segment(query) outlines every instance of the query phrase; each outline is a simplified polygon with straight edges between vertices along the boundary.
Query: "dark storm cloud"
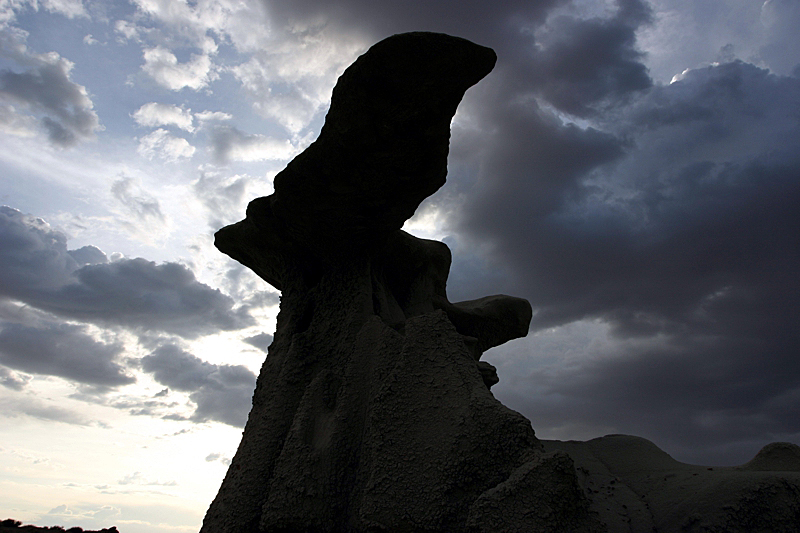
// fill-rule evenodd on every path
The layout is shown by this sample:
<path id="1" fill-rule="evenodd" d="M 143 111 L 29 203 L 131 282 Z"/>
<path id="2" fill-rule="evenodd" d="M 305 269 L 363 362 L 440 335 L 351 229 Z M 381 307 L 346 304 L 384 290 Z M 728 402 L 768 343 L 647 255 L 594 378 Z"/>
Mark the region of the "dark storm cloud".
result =
<path id="1" fill-rule="evenodd" d="M 267 352 L 268 348 L 273 342 L 273 335 L 266 333 L 261 333 L 256 335 L 243 339 L 244 342 L 249 344 L 255 347 L 264 352 Z"/>
<path id="2" fill-rule="evenodd" d="M 264 2 L 272 20 L 289 26 L 300 21 L 328 24 L 359 33 L 371 39 L 380 38 L 396 33 L 410 31 L 437 31 L 462 36 L 479 42 L 507 32 L 513 33 L 517 30 L 509 25 L 513 22 L 541 21 L 552 6 L 567 3 L 563 0 L 500 0 L 490 3 L 479 0 L 443 0 L 436 2 L 413 0 L 406 2 L 372 2 L 368 0 L 346 0 L 334 3 L 317 0 L 275 0 Z M 481 43 L 491 47 L 497 43 Z"/>
<path id="3" fill-rule="evenodd" d="M 466 233 L 493 242 L 495 252 L 517 272 L 519 282 L 538 310 L 534 327 L 549 327 L 590 316 L 601 316 L 618 325 L 620 334 L 650 333 L 673 326 L 678 328 L 693 324 L 716 331 L 733 320 L 732 303 L 742 298 L 754 306 L 762 296 L 770 301 L 778 297 L 780 287 L 796 287 L 791 275 L 798 262 L 798 182 L 800 125 L 783 110 L 800 107 L 800 80 L 778 77 L 745 63 L 732 63 L 691 73 L 684 81 L 656 88 L 605 126 L 618 128 L 617 135 L 563 127 L 550 131 L 550 146 L 543 149 L 552 159 L 533 157 L 540 147 L 523 148 L 526 140 L 535 137 L 524 127 L 534 123 L 517 114 L 504 119 L 505 135 L 487 140 L 497 145 L 486 167 L 482 193 L 473 196 L 462 212 L 461 227 Z M 779 299 L 763 311 L 788 312 L 792 304 Z M 701 317 L 724 313 L 727 318 L 722 324 Z"/>
<path id="4" fill-rule="evenodd" d="M 798 337 L 800 280 L 800 79 L 775 75 L 740 61 L 687 72 L 676 84 L 653 84 L 636 43 L 636 33 L 651 22 L 647 2 L 619 0 L 616 11 L 601 18 L 584 17 L 576 10 L 558 9 L 567 2 L 324 2 L 269 2 L 273 21 L 314 21 L 360 35 L 368 43 L 401 31 L 426 30 L 452 33 L 496 49 L 497 68 L 467 94 L 454 124 L 447 186 L 430 201 L 447 214 L 455 256 L 448 290 L 455 300 L 501 292 L 527 297 L 534 305 L 534 331 L 582 322 L 607 324 L 609 347 L 599 351 L 587 345 L 581 359 L 566 361 L 555 352 L 530 355 L 552 358 L 552 366 L 536 367 L 528 380 L 502 378 L 496 392 L 530 417 L 535 428 L 587 427 L 642 434 L 690 459 L 746 460 L 770 439 L 800 439 L 797 406 L 800 395 L 800 341 Z M 771 2 L 769 8 L 784 12 L 792 2 Z M 571 115 L 578 123 L 569 125 L 556 113 Z M 730 59 L 732 51 L 724 48 L 717 60 Z"/>
<path id="5" fill-rule="evenodd" d="M 252 324 L 253 320 L 246 312 L 233 309 L 234 301 L 219 291 L 197 281 L 191 271 L 183 265 L 175 263 L 159 264 L 139 258 L 118 261 L 105 265 L 87 265 L 74 272 L 75 281 L 47 294 L 35 294 L 27 300 L 33 305 L 59 315 L 94 322 L 115 324 L 147 331 L 162 331 L 192 338 L 222 330 L 233 330 Z"/>
<path id="6" fill-rule="evenodd" d="M 190 393 L 190 398 L 197 406 L 190 420 L 197 422 L 216 421 L 239 427 L 244 426 L 250 408 L 256 377 L 250 370 L 240 365 L 218 365 L 206 362 L 172 344 L 168 344 L 158 348 L 151 354 L 141 359 L 141 366 L 144 371 L 152 374 L 155 380 L 172 389 Z"/>
<path id="7" fill-rule="evenodd" d="M 637 50 L 635 32 L 641 25 L 650 21 L 650 10 L 639 2 L 621 2 L 617 15 L 610 19 L 595 18 L 587 20 L 563 16 L 549 23 L 541 34 L 539 44 L 541 50 L 534 59 L 530 73 L 539 92 L 545 100 L 559 109 L 577 116 L 587 116 L 595 114 L 599 105 L 606 104 L 619 105 L 629 94 L 649 88 L 652 84 L 646 68 L 641 62 L 644 54 Z"/>
<path id="8" fill-rule="evenodd" d="M 140 258 L 122 260 L 111 263 L 88 264 L 81 267 L 66 249 L 66 237 L 43 222 L 7 207 L 1 207 L 0 215 L 0 295 L 19 300 L 37 308 L 62 317 L 104 324 L 118 325 L 140 331 L 161 331 L 191 338 L 221 330 L 233 330 L 253 324 L 253 320 L 246 309 L 235 309 L 233 300 L 219 291 L 197 281 L 189 268 L 177 263 L 158 264 Z"/>
<path id="9" fill-rule="evenodd" d="M 85 328 L 66 324 L 48 324 L 37 327 L 32 327 L 10 323 L 0 323 L 0 363 L 8 367 L 25 372 L 56 376 L 85 384 L 115 387 L 135 382 L 135 378 L 127 374 L 124 369 L 116 360 L 123 350 L 122 345 L 99 342 L 85 332 Z"/>
<path id="10" fill-rule="evenodd" d="M 33 290 L 46 290 L 61 286 L 68 281 L 70 275 L 77 267 L 77 261 L 67 253 L 66 236 L 62 233 L 55 231 L 42 219 L 24 215 L 20 212 L 7 206 L 0 206 L 0 265 L 0 293 L 17 290 L 24 287 Z"/>
<path id="11" fill-rule="evenodd" d="M 25 46 L 12 36 L 0 39 L 0 55 L 14 60 L 27 70 L 19 72 L 8 69 L 0 70 L 0 98 L 28 108 L 32 111 L 44 115 L 41 119 L 44 127 L 48 132 L 50 141 L 55 145 L 66 147 L 76 144 L 80 139 L 93 137 L 95 131 L 101 128 L 98 117 L 93 108 L 93 104 L 84 87 L 72 81 L 69 77 L 74 64 L 55 53 L 38 55 L 30 53 Z"/>
<path id="12" fill-rule="evenodd" d="M 787 347 L 786 336 L 758 339 L 746 334 L 726 337 L 689 333 L 680 337 L 652 337 L 613 343 L 606 349 L 587 348 L 582 357 L 547 366 L 536 367 L 524 378 L 497 391 L 499 399 L 528 416 L 539 434 L 545 437 L 588 438 L 608 433 L 624 432 L 649 438 L 682 462 L 711 465 L 733 465 L 746 463 L 767 443 L 773 441 L 797 441 L 800 437 L 800 385 L 797 378 L 796 339 Z M 531 351 L 531 361 L 548 354 Z M 501 381 L 515 378 L 501 373 Z M 565 427 L 579 434 L 565 432 Z M 524 343 L 518 350 L 525 353 Z"/>
<path id="13" fill-rule="evenodd" d="M 492 261 L 504 269 L 520 266 L 514 256 L 532 247 L 538 230 L 534 225 L 552 226 L 556 221 L 550 218 L 566 200 L 582 193 L 581 182 L 588 174 L 619 159 L 624 152 L 625 143 L 612 135 L 590 128 L 585 130 L 573 125 L 564 125 L 541 110 L 533 100 L 509 101 L 478 113 L 483 121 L 497 126 L 475 139 L 475 150 L 467 150 L 466 162 L 481 170 L 476 184 L 470 188 L 464 204 L 454 211 L 451 221 L 460 240 L 474 241 L 480 244 Z M 454 283 L 464 278 L 458 270 L 464 262 L 456 256 L 450 291 L 455 299 L 478 298 L 476 291 L 519 291 L 518 281 L 508 277 L 492 290 L 477 278 L 461 286 Z M 541 273 L 525 268 L 519 278 L 532 276 L 546 284 L 542 277 L 551 273 Z M 487 279 L 497 282 L 489 271 Z M 520 264 L 524 264 L 526 257 L 519 257 Z M 479 250 L 481 246 L 464 246 Z M 505 247 L 507 242 L 515 245 Z M 506 89 L 499 87 L 501 93 Z"/>
<path id="14" fill-rule="evenodd" d="M 641 344 L 621 344 L 615 357 L 592 359 L 530 377 L 528 399 L 516 388 L 513 406 L 530 415 L 535 427 L 557 427 L 569 421 L 648 436 L 688 461 L 737 463 L 746 461 L 769 440 L 796 440 L 800 434 L 796 405 L 800 392 L 800 340 L 796 326 L 800 321 L 800 277 L 800 155 L 800 80 L 776 76 L 746 63 L 736 62 L 689 72 L 681 81 L 646 91 L 599 121 L 608 144 L 598 157 L 564 172 L 581 153 L 591 130 L 577 130 L 560 152 L 563 159 L 546 164 L 530 156 L 537 148 L 523 149 L 525 128 L 535 122 L 513 116 L 501 121 L 502 141 L 492 137 L 479 194 L 472 195 L 460 213 L 460 234 L 492 245 L 493 259 L 510 270 L 514 292 L 529 299 L 535 308 L 534 329 L 543 329 L 583 319 L 600 319 L 609 324 L 616 340 L 641 339 Z"/>
<path id="15" fill-rule="evenodd" d="M 479 0 L 426 2 L 422 0 L 401 3 L 349 0 L 333 3 L 316 0 L 289 1 L 277 0 L 265 3 L 272 20 L 289 27 L 296 27 L 301 20 L 313 26 L 323 23 L 336 30 L 361 35 L 368 43 L 396 33 L 412 31 L 432 31 L 454 34 L 493 48 L 498 53 L 498 68 L 491 76 L 506 78 L 499 83 L 513 86 L 521 95 L 532 90 L 563 99 L 558 102 L 576 112 L 587 112 L 588 106 L 615 96 L 620 96 L 649 87 L 651 82 L 641 61 L 642 55 L 635 47 L 635 30 L 650 22 L 651 12 L 648 4 L 639 0 L 619 0 L 617 12 L 613 18 L 583 20 L 565 16 L 558 17 L 549 24 L 544 24 L 555 8 L 571 4 L 566 0 L 506 0 L 489 3 Z M 541 33 L 542 43 L 533 34 Z"/>

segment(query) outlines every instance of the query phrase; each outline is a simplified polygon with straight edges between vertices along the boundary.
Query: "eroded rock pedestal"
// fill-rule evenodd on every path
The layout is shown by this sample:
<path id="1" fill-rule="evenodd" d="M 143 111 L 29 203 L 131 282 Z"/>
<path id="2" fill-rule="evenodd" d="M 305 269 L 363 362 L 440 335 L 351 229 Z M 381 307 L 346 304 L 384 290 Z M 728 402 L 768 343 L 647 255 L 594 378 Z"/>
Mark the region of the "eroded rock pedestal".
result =
<path id="1" fill-rule="evenodd" d="M 275 178 L 275 194 L 250 202 L 245 219 L 216 233 L 216 246 L 282 291 L 277 328 L 254 393 L 253 406 L 236 456 L 204 520 L 203 533 L 302 532 L 438 532 L 595 531 L 599 527 L 579 486 L 571 459 L 562 452 L 545 453 L 526 418 L 498 403 L 488 388 L 498 380 L 490 364 L 478 361 L 484 350 L 526 334 L 532 313 L 527 300 L 497 295 L 469 302 L 450 303 L 445 292 L 451 254 L 443 243 L 415 238 L 400 229 L 422 201 L 445 183 L 451 119 L 465 91 L 491 71 L 496 60 L 493 50 L 442 34 L 413 33 L 393 36 L 375 45 L 344 72 L 334 89 L 331 106 L 319 138 Z"/>

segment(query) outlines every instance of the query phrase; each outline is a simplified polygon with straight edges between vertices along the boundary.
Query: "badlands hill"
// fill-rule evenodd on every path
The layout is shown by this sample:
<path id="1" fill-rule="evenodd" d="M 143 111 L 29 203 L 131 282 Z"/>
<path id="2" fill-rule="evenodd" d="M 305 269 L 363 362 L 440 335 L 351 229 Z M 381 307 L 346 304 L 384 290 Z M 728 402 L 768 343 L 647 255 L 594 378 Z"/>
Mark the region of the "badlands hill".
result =
<path id="1" fill-rule="evenodd" d="M 651 442 L 640 437 L 621 435 L 609 435 L 587 441 L 542 441 L 547 451 L 565 451 L 572 458 L 584 492 L 589 500 L 591 510 L 598 515 L 609 533 L 682 532 L 735 532 L 794 533 L 800 531 L 800 446 L 788 443 L 773 443 L 766 446 L 748 463 L 734 467 L 705 467 L 678 462 Z"/>

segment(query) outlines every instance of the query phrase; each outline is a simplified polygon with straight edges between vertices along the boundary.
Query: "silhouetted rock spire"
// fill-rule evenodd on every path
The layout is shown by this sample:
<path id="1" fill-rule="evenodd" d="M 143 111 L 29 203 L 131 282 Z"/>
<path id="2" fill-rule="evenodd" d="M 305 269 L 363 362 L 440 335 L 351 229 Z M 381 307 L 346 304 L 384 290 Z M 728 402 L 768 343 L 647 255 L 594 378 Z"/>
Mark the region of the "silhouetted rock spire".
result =
<path id="1" fill-rule="evenodd" d="M 283 292 L 276 332 L 258 381 L 243 438 L 219 492 L 204 520 L 204 533 L 303 532 L 494 532 L 507 518 L 509 508 L 534 501 L 542 504 L 516 515 L 510 531 L 597 530 L 567 454 L 545 454 L 527 419 L 499 403 L 488 389 L 498 380 L 493 366 L 478 360 L 486 349 L 527 334 L 532 309 L 526 300 L 501 295 L 451 304 L 445 290 L 452 256 L 444 243 L 416 238 L 400 229 L 422 201 L 445 183 L 451 120 L 465 91 L 491 71 L 496 59 L 493 50 L 443 34 L 412 33 L 393 36 L 373 46 L 342 74 L 334 90 L 330 109 L 319 138 L 275 177 L 275 193 L 250 202 L 245 219 L 216 233 L 216 246 Z"/>
<path id="2" fill-rule="evenodd" d="M 249 267 L 282 292 L 276 332 L 260 374 L 242 441 L 219 491 L 205 518 L 202 533 L 396 533 L 605 532 L 648 533 L 662 531 L 797 532 L 800 521 L 800 448 L 787 442 L 768 445 L 747 465 L 725 469 L 684 465 L 642 438 L 613 435 L 585 442 L 538 441 L 528 420 L 499 403 L 488 389 L 498 380 L 494 367 L 479 359 L 485 350 L 527 333 L 532 309 L 526 300 L 500 295 L 451 304 L 445 291 L 452 256 L 444 243 L 416 238 L 399 229 L 423 200 L 445 183 L 450 121 L 464 92 L 492 69 L 496 58 L 491 50 L 451 36 L 427 33 L 395 35 L 375 45 L 344 72 L 336 86 L 321 136 L 275 178 L 275 194 L 250 202 L 245 219 L 216 233 L 217 248 Z"/>

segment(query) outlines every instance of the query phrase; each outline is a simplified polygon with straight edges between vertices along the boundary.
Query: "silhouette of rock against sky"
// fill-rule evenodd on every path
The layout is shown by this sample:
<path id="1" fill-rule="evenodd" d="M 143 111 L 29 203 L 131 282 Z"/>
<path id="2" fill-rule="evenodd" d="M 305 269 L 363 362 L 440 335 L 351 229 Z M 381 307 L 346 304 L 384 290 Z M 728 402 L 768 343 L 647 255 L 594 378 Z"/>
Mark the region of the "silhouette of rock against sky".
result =
<path id="1" fill-rule="evenodd" d="M 530 500 L 549 503 L 518 518 L 518 526 L 572 527 L 589 532 L 594 527 L 569 458 L 563 453 L 546 454 L 526 418 L 497 402 L 488 388 L 498 380 L 492 366 L 478 359 L 486 349 L 527 334 L 532 312 L 528 301 L 508 296 L 492 296 L 469 302 L 449 303 L 445 290 L 452 256 L 444 243 L 416 238 L 400 229 L 423 200 L 445 184 L 451 120 L 465 91 L 491 71 L 497 58 L 492 50 L 452 36 L 428 33 L 395 35 L 373 46 L 342 74 L 334 89 L 331 106 L 318 139 L 275 177 L 275 194 L 250 202 L 245 219 L 216 233 L 216 246 L 283 292 L 275 335 L 257 382 L 252 408 L 238 451 L 204 521 L 203 533 L 391 531 L 497 531 L 507 509 Z"/>
<path id="2" fill-rule="evenodd" d="M 408 33 L 382 40 L 354 62 L 338 80 L 320 137 L 276 176 L 273 195 L 250 202 L 245 219 L 216 233 L 216 247 L 247 266 L 282 293 L 275 335 L 260 373 L 243 439 L 204 521 L 201 533 L 313 532 L 318 533 L 416 532 L 467 533 L 542 532 L 800 531 L 800 453 L 792 445 L 772 444 L 742 468 L 715 470 L 678 463 L 646 439 L 611 435 L 586 442 L 538 441 L 527 418 L 496 401 L 489 388 L 498 381 L 494 367 L 479 359 L 485 350 L 527 334 L 532 312 L 527 300 L 501 295 L 451 304 L 445 290 L 452 256 L 444 243 L 414 237 L 400 229 L 423 200 L 445 184 L 451 120 L 465 91 L 492 71 L 496 58 L 493 50 L 443 34 Z"/>

